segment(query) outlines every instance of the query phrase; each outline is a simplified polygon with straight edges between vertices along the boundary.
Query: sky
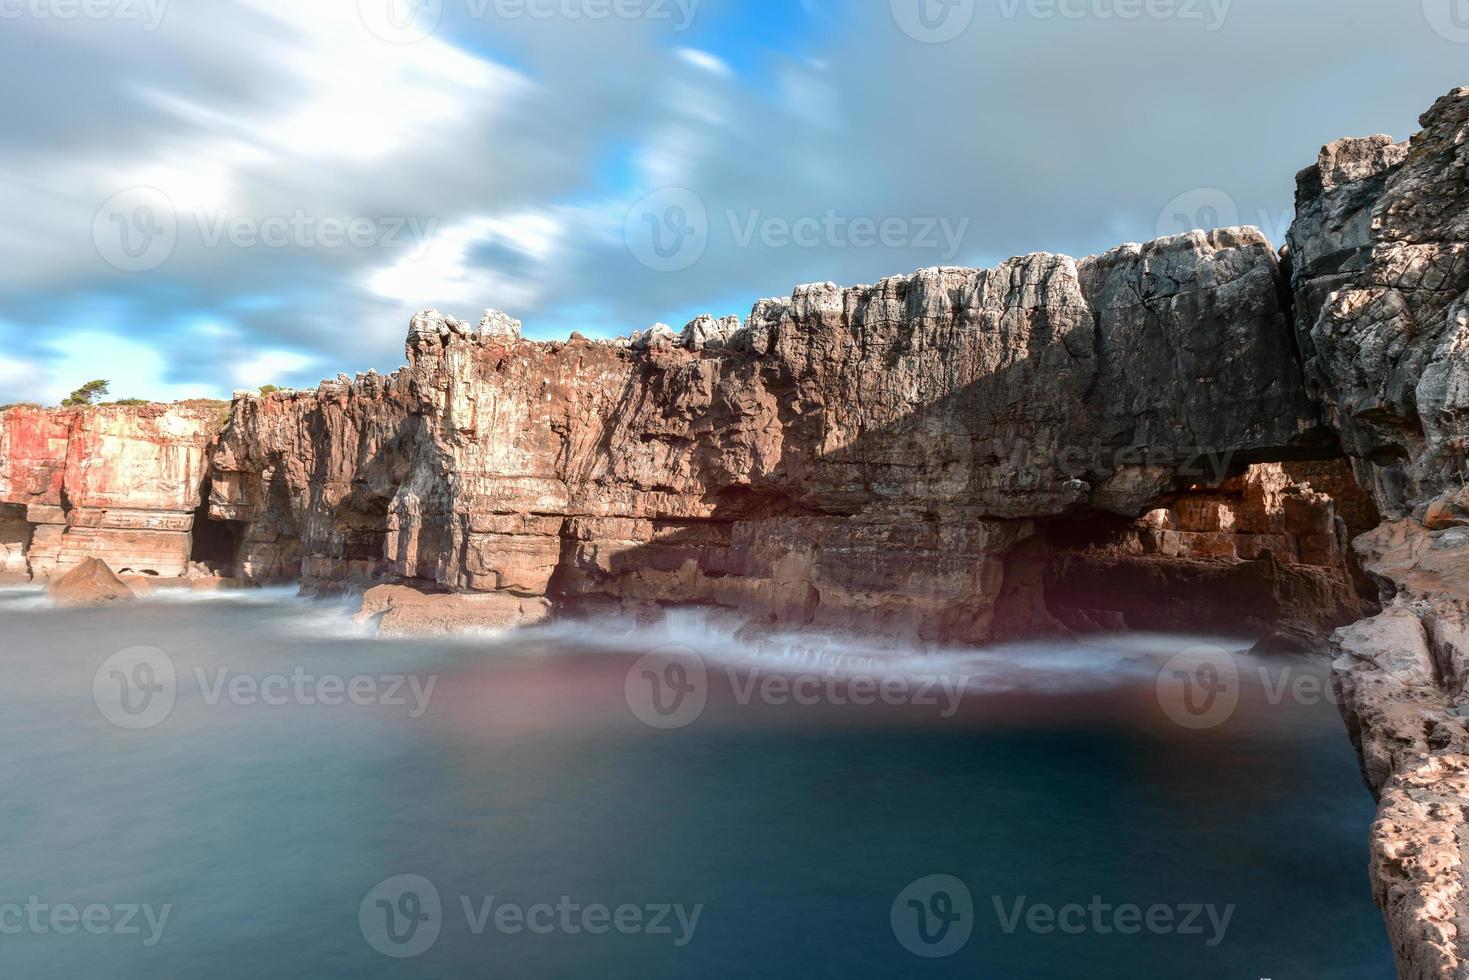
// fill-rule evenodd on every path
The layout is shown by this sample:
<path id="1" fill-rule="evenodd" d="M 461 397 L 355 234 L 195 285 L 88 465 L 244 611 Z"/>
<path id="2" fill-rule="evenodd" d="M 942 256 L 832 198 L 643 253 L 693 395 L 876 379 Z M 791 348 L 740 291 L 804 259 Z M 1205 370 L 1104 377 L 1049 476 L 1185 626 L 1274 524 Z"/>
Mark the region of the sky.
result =
<path id="1" fill-rule="evenodd" d="M 677 329 L 700 313 L 747 315 L 755 300 L 815 281 L 853 285 L 938 265 L 986 266 L 1032 250 L 1084 255 L 1197 227 L 1254 223 L 1279 245 L 1290 222 L 1294 177 L 1330 139 L 1383 132 L 1405 139 L 1433 99 L 1469 81 L 1469 0 L 546 0 L 0 0 L 0 314 L 0 400 L 54 403 L 88 379 L 108 378 L 114 398 L 220 397 L 265 384 L 309 388 L 325 377 L 398 367 L 411 314 L 429 307 L 474 323 L 487 307 L 509 312 L 533 339 L 621 336 L 663 321 Z"/>

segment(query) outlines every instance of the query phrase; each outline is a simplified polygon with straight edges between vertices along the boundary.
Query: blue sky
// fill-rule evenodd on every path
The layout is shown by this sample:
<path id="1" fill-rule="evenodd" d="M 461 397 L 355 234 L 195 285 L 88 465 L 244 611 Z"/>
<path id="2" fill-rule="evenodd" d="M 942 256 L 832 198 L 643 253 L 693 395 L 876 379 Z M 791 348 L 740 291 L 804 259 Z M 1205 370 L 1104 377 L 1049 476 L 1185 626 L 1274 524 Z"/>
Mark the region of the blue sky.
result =
<path id="1" fill-rule="evenodd" d="M 1279 243 L 1290 218 L 1294 176 L 1330 138 L 1384 132 L 1405 138 L 1434 97 L 1469 81 L 1469 0 L 694 0 L 97 0 L 82 14 L 74 0 L 0 0 L 0 60 L 11 94 L 0 111 L 0 401 L 54 401 L 90 377 L 111 378 L 115 397 L 216 397 L 263 384 L 306 386 L 339 373 L 397 367 L 410 314 L 430 306 L 473 322 L 488 307 L 522 318 L 530 337 L 611 336 L 666 321 L 677 328 L 700 312 L 745 315 L 754 301 L 811 281 L 858 283 L 933 265 L 986 265 L 1034 250 L 1087 254 L 1212 222 L 1258 224 Z"/>

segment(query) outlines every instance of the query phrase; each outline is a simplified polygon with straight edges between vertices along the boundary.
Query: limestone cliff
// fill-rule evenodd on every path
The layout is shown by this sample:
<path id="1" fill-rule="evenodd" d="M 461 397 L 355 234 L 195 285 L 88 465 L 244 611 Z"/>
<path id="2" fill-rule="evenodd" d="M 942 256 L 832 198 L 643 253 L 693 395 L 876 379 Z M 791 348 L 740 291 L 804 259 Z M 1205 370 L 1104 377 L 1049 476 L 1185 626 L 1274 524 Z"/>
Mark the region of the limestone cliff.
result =
<path id="1" fill-rule="evenodd" d="M 755 626 L 873 631 L 924 643 L 970 643 L 1060 629 L 1223 628 L 1306 636 L 1359 619 L 1336 636 L 1343 711 L 1382 809 L 1373 833 L 1372 877 L 1405 978 L 1469 976 L 1469 904 L 1461 848 L 1469 836 L 1469 638 L 1469 88 L 1437 101 L 1410 142 L 1374 137 L 1333 142 L 1298 179 L 1297 218 L 1281 255 L 1253 228 L 1197 232 L 1082 259 L 1036 253 L 987 269 L 934 269 L 850 289 L 820 283 L 756 305 L 746 322 L 699 317 L 680 334 L 661 327 L 622 341 L 528 342 L 507 315 L 489 312 L 476 328 L 431 311 L 413 318 L 402 370 L 328 381 L 312 391 L 237 396 L 224 429 L 217 405 L 7 411 L 0 415 L 0 570 L 45 575 L 93 555 L 130 571 L 175 576 L 204 554 L 252 579 L 301 580 L 310 590 L 377 587 L 364 612 L 403 630 L 425 615 L 440 630 L 462 617 L 501 626 L 590 608 L 698 604 L 724 608 Z M 431 591 L 459 594 L 449 603 L 426 603 Z"/>
<path id="2" fill-rule="evenodd" d="M 115 406 L 61 409 L 14 407 L 0 413 L 0 572 L 44 578 L 95 556 L 118 570 L 141 575 L 180 576 L 187 569 L 195 543 L 193 532 L 214 441 L 225 420 L 225 405 L 213 401 L 169 405 Z"/>
<path id="3" fill-rule="evenodd" d="M 848 290 L 823 283 L 757 304 L 743 328 L 696 320 L 681 336 L 656 332 L 625 342 L 529 343 L 503 314 L 490 314 L 478 329 L 429 311 L 412 322 L 405 370 L 326 383 L 313 392 L 240 397 L 214 462 L 212 516 L 243 524 L 243 571 L 327 583 L 409 582 L 460 590 L 554 597 L 565 609 L 605 602 L 704 603 L 738 610 L 754 623 L 881 631 L 927 641 L 973 642 L 1056 622 L 1014 574 L 1006 578 L 1005 557 L 1045 521 L 1102 513 L 1135 519 L 1202 484 L 1219 485 L 1256 462 L 1334 457 L 1337 445 L 1305 393 L 1294 352 L 1284 273 L 1270 244 L 1254 229 L 1228 229 L 1121 247 L 1095 259 L 1033 254 L 988 270 L 935 269 Z M 1178 535 L 1152 559 L 1201 558 L 1237 564 L 1269 550 L 1297 565 L 1295 545 L 1192 554 Z M 1361 613 L 1339 567 L 1320 616 L 1341 623 Z M 1325 516 L 1324 534 L 1337 541 L 1335 517 Z"/>
<path id="4" fill-rule="evenodd" d="M 1404 144 L 1382 137 L 1339 141 L 1324 148 L 1316 165 L 1298 177 L 1298 219 L 1290 237 L 1298 330 L 1308 376 L 1384 515 L 1399 519 L 1357 540 L 1357 548 L 1382 591 L 1385 612 L 1338 633 L 1335 671 L 1344 716 L 1359 748 L 1365 776 L 1381 803 L 1372 838 L 1372 878 L 1405 979 L 1469 976 L 1469 908 L 1463 852 L 1469 829 L 1469 741 L 1463 724 L 1469 708 L 1469 521 L 1465 449 L 1469 442 L 1469 134 L 1469 89 L 1460 89 L 1438 101 L 1422 119 L 1423 131 Z"/>

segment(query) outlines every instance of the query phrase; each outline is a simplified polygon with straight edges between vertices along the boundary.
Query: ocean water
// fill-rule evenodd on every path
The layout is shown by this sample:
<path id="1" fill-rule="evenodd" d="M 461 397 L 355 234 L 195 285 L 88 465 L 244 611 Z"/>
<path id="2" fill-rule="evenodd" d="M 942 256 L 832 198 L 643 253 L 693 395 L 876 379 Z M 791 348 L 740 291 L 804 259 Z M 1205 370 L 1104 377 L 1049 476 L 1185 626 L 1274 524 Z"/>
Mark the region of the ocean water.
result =
<path id="1" fill-rule="evenodd" d="M 344 605 L 306 603 L 280 591 L 152 599 L 114 610 L 57 612 L 35 590 L 0 591 L 0 841 L 0 975 L 9 978 L 648 978 L 675 977 L 1262 978 L 1390 978 L 1392 957 L 1366 881 L 1366 838 L 1373 810 L 1319 664 L 1258 661 L 1238 653 L 1243 639 L 1155 636 L 920 655 L 793 636 L 752 645 L 689 613 L 648 629 L 611 621 L 449 641 L 384 641 L 359 634 Z"/>

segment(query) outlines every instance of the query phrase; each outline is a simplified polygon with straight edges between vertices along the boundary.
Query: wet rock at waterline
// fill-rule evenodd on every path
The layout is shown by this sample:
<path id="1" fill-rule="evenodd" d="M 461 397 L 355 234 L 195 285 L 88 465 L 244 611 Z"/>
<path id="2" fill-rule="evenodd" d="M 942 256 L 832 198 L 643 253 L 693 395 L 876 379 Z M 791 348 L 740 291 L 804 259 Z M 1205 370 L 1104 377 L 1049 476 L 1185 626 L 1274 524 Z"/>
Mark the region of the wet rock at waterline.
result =
<path id="1" fill-rule="evenodd" d="M 66 573 L 50 580 L 47 593 L 57 606 L 64 608 L 86 608 L 131 601 L 136 598 L 134 592 L 114 574 L 104 562 L 94 558 L 86 558 Z"/>

